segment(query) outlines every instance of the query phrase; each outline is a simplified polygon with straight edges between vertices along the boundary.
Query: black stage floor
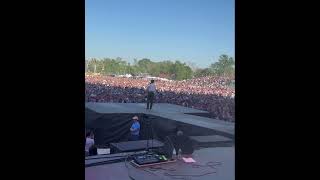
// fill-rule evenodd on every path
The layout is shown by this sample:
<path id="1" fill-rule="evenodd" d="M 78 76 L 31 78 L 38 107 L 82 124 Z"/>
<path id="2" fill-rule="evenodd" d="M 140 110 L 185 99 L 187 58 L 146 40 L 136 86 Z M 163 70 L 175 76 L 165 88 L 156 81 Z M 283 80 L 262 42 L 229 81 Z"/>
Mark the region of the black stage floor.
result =
<path id="1" fill-rule="evenodd" d="M 184 107 L 182 106 L 165 103 L 158 103 L 154 104 L 153 110 L 146 110 L 145 107 L 146 105 L 142 103 L 93 103 L 89 102 L 91 103 L 86 103 L 86 108 L 101 115 L 104 114 L 145 114 L 151 116 L 155 116 L 177 122 L 191 125 L 208 129 L 213 130 L 220 133 L 221 135 L 225 135 L 229 137 L 234 136 L 234 122 L 228 122 L 220 120 L 204 117 L 198 116 L 202 113 L 205 117 L 208 112 L 191 108 Z M 99 115 L 94 115 L 98 118 Z M 93 117 L 92 113 L 89 115 Z M 197 114 L 199 115 L 191 115 L 193 114 Z"/>

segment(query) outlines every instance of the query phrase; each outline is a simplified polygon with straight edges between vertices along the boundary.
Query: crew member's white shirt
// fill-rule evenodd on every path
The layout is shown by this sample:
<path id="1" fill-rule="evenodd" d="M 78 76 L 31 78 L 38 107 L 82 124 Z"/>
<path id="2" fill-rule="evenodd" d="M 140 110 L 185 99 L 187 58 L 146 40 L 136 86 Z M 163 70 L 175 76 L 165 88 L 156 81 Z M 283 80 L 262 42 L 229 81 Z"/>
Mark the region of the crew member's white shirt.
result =
<path id="1" fill-rule="evenodd" d="M 94 145 L 94 139 L 88 138 L 86 138 L 86 140 L 85 151 L 89 152 L 90 147 Z"/>

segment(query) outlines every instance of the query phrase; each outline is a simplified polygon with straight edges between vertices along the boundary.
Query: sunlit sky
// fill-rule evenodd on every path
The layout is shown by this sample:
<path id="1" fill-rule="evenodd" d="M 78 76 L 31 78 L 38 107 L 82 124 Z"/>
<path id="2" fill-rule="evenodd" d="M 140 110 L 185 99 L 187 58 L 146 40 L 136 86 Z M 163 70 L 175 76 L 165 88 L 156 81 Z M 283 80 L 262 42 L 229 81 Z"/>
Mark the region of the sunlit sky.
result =
<path id="1" fill-rule="evenodd" d="M 85 38 L 86 58 L 90 58 L 94 57 L 99 58 L 107 57 L 112 58 L 120 57 L 129 62 L 133 62 L 134 58 L 139 59 L 148 58 L 154 61 L 173 60 L 179 60 L 183 62 L 193 62 L 199 67 L 205 67 L 215 62 L 222 53 L 234 57 L 235 25 L 234 8 L 234 0 L 86 0 L 85 11 Z"/>

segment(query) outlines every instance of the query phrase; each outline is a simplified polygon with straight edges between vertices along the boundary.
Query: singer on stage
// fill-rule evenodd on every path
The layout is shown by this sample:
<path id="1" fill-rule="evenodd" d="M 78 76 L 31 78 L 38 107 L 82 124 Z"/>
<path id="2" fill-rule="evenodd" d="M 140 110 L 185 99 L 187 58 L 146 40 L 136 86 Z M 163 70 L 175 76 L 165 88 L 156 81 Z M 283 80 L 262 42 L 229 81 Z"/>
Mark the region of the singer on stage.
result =
<path id="1" fill-rule="evenodd" d="M 148 86 L 146 90 L 147 90 L 147 109 L 150 109 L 151 111 L 152 107 L 154 98 L 156 90 L 156 87 L 154 83 L 154 80 L 151 80 L 151 82 Z"/>

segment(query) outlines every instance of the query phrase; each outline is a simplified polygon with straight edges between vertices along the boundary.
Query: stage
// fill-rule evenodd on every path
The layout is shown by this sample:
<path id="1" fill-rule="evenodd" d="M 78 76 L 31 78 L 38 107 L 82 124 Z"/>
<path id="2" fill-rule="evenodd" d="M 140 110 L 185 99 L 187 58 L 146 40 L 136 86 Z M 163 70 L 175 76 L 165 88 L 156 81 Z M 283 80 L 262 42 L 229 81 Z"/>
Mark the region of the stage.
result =
<path id="1" fill-rule="evenodd" d="M 215 179 L 216 180 L 235 180 L 235 151 L 234 147 L 217 147 L 215 148 L 207 148 L 196 150 L 193 154 L 193 159 L 197 162 L 193 164 L 187 163 L 182 162 L 184 161 L 179 161 L 172 163 L 168 164 L 158 165 L 156 167 L 161 169 L 156 170 L 148 167 L 137 169 L 127 162 L 126 164 L 128 168 L 127 169 L 124 162 L 120 162 L 116 163 L 93 166 L 85 168 L 85 180 L 114 180 L 118 179 L 125 180 L 131 180 L 128 175 L 128 170 L 131 177 L 137 180 L 147 179 L 160 180 L 178 179 L 203 180 Z M 206 166 L 194 166 L 197 165 L 204 165 L 209 162 L 218 164 L 213 168 Z M 193 175 L 191 176 L 184 176 L 186 175 Z M 168 175 L 173 175 L 174 177 L 170 176 Z"/>
<path id="2" fill-rule="evenodd" d="M 217 134 L 229 137 L 229 138 L 233 138 L 234 134 L 234 123 L 195 115 L 190 114 L 202 114 L 206 115 L 208 112 L 200 110 L 185 107 L 171 104 L 163 103 L 158 103 L 154 104 L 153 109 L 148 111 L 146 108 L 146 104 L 142 103 L 93 103 L 89 102 L 91 103 L 86 103 L 86 108 L 90 110 L 99 114 L 131 114 L 129 115 L 138 114 L 143 114 L 151 116 L 157 117 L 187 124 L 198 127 L 206 128 L 207 129 L 214 130 Z"/>
<path id="3" fill-rule="evenodd" d="M 208 112 L 176 105 L 163 103 L 156 103 L 151 111 L 146 109 L 146 104 L 132 103 L 86 103 L 86 128 L 94 131 L 95 135 L 95 142 L 97 146 L 113 147 L 112 144 L 122 142 L 128 141 L 129 130 L 132 123 L 132 118 L 135 114 L 139 117 L 139 121 L 141 125 L 140 138 L 142 140 L 150 139 L 150 130 L 153 130 L 152 137 L 162 143 L 166 136 L 175 135 L 177 128 L 181 130 L 195 142 L 196 149 L 193 154 L 193 158 L 199 166 L 184 163 L 182 160 L 169 164 L 157 165 L 158 168 L 163 168 L 155 170 L 146 167 L 141 169 L 134 168 L 129 162 L 124 162 L 125 157 L 129 154 L 140 152 L 134 152 L 118 153 L 86 157 L 85 162 L 85 178 L 88 180 L 112 180 L 116 179 L 129 180 L 128 170 L 132 179 L 138 180 L 143 179 L 151 179 L 155 180 L 160 179 L 185 179 L 204 180 L 208 179 L 225 180 L 233 180 L 235 175 L 234 144 L 234 123 L 205 117 Z M 218 162 L 222 164 L 213 169 L 205 164 Z M 193 176 L 183 176 L 188 174 Z M 105 164 L 106 160 L 110 163 Z"/>
<path id="4" fill-rule="evenodd" d="M 166 113 L 208 113 L 208 112 L 200 110 L 185 107 L 166 103 L 157 103 L 153 105 L 153 109 L 151 110 L 147 110 L 146 108 L 146 104 L 144 103 L 102 103 L 88 102 L 87 104 L 86 102 L 86 107 L 99 113 L 147 113 L 145 114 L 161 113 L 165 112 Z"/>

